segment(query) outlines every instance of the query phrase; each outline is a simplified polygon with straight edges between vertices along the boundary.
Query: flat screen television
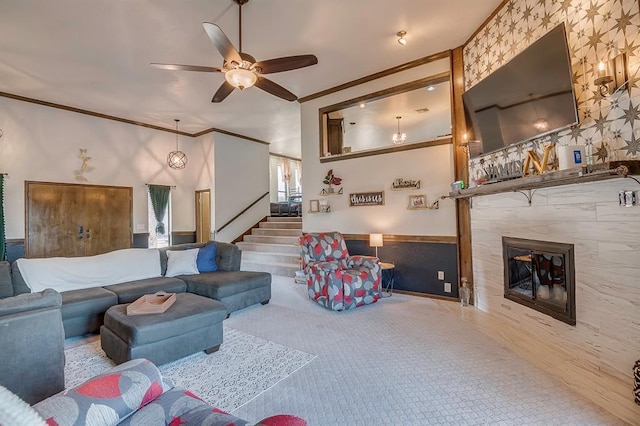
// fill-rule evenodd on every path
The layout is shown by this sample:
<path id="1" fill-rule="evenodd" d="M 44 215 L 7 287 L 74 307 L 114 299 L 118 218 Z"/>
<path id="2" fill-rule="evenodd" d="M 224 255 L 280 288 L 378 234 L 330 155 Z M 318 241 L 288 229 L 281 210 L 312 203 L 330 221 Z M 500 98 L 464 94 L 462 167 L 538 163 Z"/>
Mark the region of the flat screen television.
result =
<path id="1" fill-rule="evenodd" d="M 463 101 L 467 123 L 471 131 L 469 148 L 471 157 L 475 157 L 495 151 L 511 145 L 546 135 L 575 124 L 579 122 L 574 90 L 571 66 L 564 23 L 562 23 L 525 49 L 504 65 L 479 82 L 463 94 Z"/>

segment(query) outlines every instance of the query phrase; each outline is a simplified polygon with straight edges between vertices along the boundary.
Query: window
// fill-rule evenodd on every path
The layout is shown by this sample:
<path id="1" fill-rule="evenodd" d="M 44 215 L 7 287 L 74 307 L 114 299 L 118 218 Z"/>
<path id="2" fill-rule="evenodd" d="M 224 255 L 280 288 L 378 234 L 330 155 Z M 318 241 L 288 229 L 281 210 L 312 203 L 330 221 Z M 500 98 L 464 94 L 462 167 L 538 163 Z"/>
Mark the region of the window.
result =
<path id="1" fill-rule="evenodd" d="M 288 197 L 286 184 L 283 177 L 283 163 L 277 165 L 277 184 L 278 202 L 288 202 Z"/>
<path id="2" fill-rule="evenodd" d="M 169 195 L 169 200 L 167 212 L 164 216 L 162 223 L 163 223 L 165 232 L 164 234 L 158 234 L 156 230 L 158 222 L 155 217 L 149 193 L 148 195 L 148 227 L 149 231 L 148 246 L 150 248 L 157 248 L 168 247 L 171 243 L 171 219 L 171 195 Z"/>

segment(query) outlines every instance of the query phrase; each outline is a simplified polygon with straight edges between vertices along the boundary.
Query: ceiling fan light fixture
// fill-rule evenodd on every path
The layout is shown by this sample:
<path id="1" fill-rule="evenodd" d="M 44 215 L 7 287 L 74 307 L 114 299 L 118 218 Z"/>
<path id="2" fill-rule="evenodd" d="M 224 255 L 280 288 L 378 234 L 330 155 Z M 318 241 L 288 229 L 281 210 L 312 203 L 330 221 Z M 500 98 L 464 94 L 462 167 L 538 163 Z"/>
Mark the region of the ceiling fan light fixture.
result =
<path id="1" fill-rule="evenodd" d="M 243 68 L 234 68 L 225 72 L 225 78 L 228 83 L 237 88 L 241 90 L 251 87 L 256 83 L 257 79 L 257 75 L 252 70 Z"/>

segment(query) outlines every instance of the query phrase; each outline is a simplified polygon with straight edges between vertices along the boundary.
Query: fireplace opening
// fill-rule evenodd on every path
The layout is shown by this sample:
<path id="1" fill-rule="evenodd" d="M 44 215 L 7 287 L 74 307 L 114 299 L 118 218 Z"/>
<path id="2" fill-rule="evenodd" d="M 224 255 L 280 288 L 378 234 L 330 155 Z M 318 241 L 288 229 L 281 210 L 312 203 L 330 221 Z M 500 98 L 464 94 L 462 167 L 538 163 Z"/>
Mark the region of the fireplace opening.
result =
<path id="1" fill-rule="evenodd" d="M 575 299 L 574 245 L 570 244 L 514 238 L 502 236 L 504 271 L 504 297 L 508 299 L 536 310 L 571 325 L 576 325 Z"/>

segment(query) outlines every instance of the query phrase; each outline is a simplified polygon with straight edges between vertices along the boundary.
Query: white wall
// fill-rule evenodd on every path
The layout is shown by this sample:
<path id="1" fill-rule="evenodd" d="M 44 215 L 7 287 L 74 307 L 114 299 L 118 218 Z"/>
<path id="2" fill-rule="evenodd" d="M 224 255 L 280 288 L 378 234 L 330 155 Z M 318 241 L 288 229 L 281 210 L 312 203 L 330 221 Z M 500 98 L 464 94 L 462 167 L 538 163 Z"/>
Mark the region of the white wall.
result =
<path id="1" fill-rule="evenodd" d="M 150 183 L 176 186 L 172 193 L 173 205 L 173 231 L 193 231 L 195 227 L 194 194 L 199 173 L 205 168 L 202 153 L 206 148 L 192 138 L 179 136 L 180 149 L 188 155 L 189 163 L 184 170 L 171 170 L 166 163 L 166 155 L 175 148 L 175 135 L 160 131 L 0 97 L 0 128 L 5 134 L 0 140 L 0 172 L 9 173 L 5 188 L 5 206 L 6 238 L 11 239 L 24 239 L 24 181 L 38 181 L 79 183 L 133 187 L 133 214 L 134 232 L 148 232 L 146 183 Z M 78 154 L 80 148 L 86 148 L 91 159 L 88 164 L 95 169 L 85 175 L 88 182 L 78 182 L 73 173 L 81 164 Z"/>
<path id="2" fill-rule="evenodd" d="M 212 136 L 214 148 L 214 186 L 215 190 L 212 195 L 214 202 L 212 224 L 212 229 L 217 230 L 259 197 L 270 190 L 269 175 L 269 145 L 260 144 L 236 137 L 216 133 Z M 267 195 L 247 212 L 233 222 L 219 233 L 215 234 L 215 239 L 221 241 L 231 241 L 269 214 L 269 196 Z"/>
<path id="3" fill-rule="evenodd" d="M 426 194 L 429 203 L 450 191 L 449 185 L 454 179 L 451 145 L 426 148 L 320 164 L 318 109 L 326 106 L 449 70 L 449 61 L 446 59 L 399 73 L 301 104 L 303 177 L 303 227 L 306 232 L 335 230 L 347 233 L 364 233 L 377 232 L 393 234 L 428 236 L 456 236 L 455 204 L 449 200 L 440 201 L 440 210 L 407 210 L 408 194 Z M 344 194 L 327 197 L 332 209 L 330 213 L 307 214 L 309 200 L 321 198 L 320 193 L 324 186 L 322 180 L 329 169 L 333 169 L 336 176 L 343 178 Z M 348 193 L 375 191 L 385 190 L 385 206 L 349 207 Z M 390 191 L 392 181 L 397 178 L 422 180 L 421 190 L 411 191 Z"/>

